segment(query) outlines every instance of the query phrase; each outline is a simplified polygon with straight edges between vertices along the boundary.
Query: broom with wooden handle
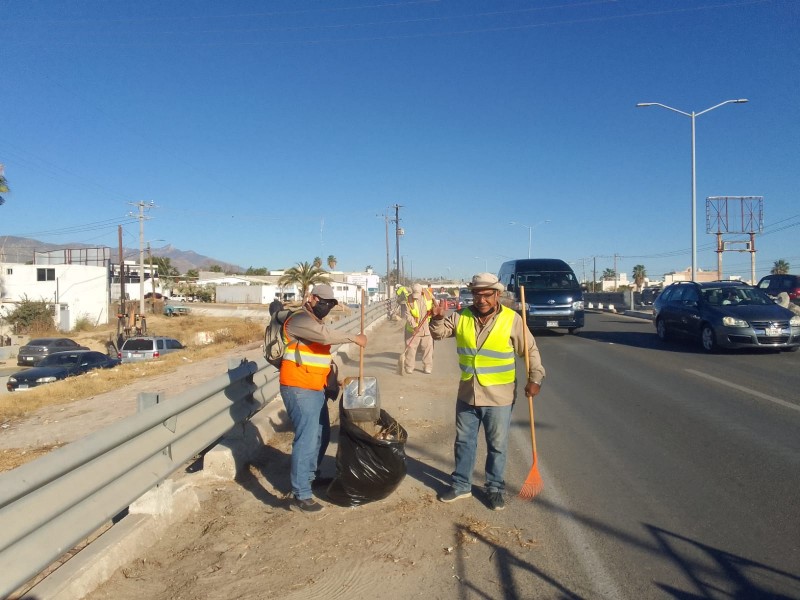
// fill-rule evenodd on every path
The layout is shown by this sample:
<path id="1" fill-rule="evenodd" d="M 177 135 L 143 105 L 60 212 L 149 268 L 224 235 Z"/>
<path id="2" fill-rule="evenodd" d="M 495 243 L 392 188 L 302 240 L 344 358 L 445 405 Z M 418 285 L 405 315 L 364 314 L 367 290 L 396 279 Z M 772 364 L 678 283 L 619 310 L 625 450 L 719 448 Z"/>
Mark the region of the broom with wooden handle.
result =
<path id="1" fill-rule="evenodd" d="M 543 481 L 539 472 L 537 464 L 538 455 L 536 447 L 534 421 L 533 396 L 526 394 L 528 401 L 533 462 L 531 469 L 519 493 L 519 497 L 525 499 L 533 499 L 543 488 Z M 522 307 L 524 352 L 526 371 L 526 386 L 529 370 L 529 366 L 530 360 L 528 348 L 527 337 L 528 330 L 527 323 L 527 309 L 524 286 L 520 286 L 520 290 Z"/>

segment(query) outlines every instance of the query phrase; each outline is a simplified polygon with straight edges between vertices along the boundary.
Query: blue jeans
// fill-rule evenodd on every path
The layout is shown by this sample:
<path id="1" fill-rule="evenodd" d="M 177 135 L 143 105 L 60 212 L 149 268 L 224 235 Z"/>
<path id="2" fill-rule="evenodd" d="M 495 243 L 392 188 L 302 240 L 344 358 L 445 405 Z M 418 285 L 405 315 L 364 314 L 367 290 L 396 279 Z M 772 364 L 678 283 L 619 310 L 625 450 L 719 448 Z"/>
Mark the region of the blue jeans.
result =
<path id="1" fill-rule="evenodd" d="M 487 454 L 485 466 L 486 490 L 490 492 L 503 492 L 505 487 L 504 472 L 506 463 L 509 429 L 513 405 L 503 406 L 482 407 L 472 406 L 457 400 L 456 411 L 456 437 L 454 445 L 455 469 L 452 475 L 452 488 L 458 492 L 470 491 L 472 486 L 472 475 L 476 458 L 477 441 L 479 428 L 483 425 L 487 449 Z"/>
<path id="2" fill-rule="evenodd" d="M 296 387 L 281 385 L 280 392 L 295 433 L 292 447 L 291 462 L 291 485 L 294 496 L 299 499 L 309 499 L 312 495 L 311 483 L 316 476 L 330 440 L 330 424 L 328 406 L 323 392 Z"/>

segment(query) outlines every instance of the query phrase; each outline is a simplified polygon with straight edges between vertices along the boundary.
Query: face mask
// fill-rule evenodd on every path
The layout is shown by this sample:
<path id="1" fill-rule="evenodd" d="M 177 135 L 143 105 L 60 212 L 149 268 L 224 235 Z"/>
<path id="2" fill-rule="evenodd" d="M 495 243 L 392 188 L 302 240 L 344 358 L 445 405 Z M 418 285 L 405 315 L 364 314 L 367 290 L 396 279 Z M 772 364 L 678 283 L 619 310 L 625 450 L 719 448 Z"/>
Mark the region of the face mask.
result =
<path id="1" fill-rule="evenodd" d="M 325 318 L 333 308 L 332 304 L 325 303 L 318 301 L 316 305 L 312 309 L 313 314 L 320 320 Z"/>

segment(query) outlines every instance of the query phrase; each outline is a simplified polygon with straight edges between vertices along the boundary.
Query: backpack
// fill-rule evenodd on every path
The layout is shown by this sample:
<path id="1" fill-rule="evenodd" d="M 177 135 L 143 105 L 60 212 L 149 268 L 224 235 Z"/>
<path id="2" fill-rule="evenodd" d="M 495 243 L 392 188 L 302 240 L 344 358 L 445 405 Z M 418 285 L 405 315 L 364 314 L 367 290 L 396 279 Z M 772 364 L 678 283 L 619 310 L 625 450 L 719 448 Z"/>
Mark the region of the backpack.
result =
<path id="1" fill-rule="evenodd" d="M 286 346 L 285 339 L 283 333 L 283 326 L 288 317 L 292 315 L 295 311 L 287 309 L 283 309 L 276 312 L 272 317 L 265 330 L 264 349 L 264 356 L 268 363 L 280 370 L 281 363 Z"/>

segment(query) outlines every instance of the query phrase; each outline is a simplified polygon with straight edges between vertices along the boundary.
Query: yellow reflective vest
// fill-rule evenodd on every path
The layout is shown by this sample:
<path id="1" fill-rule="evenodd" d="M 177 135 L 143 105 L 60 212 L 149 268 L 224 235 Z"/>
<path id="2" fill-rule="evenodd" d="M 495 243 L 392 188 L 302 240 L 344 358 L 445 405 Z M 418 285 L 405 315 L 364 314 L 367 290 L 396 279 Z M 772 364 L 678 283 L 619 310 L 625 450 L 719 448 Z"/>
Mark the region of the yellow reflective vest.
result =
<path id="1" fill-rule="evenodd" d="M 468 307 L 459 311 L 459 318 L 456 330 L 456 343 L 462 382 L 476 376 L 481 386 L 501 385 L 515 382 L 515 353 L 510 339 L 515 312 L 502 307 L 496 318 L 491 330 L 482 347 L 477 347 L 476 318 Z"/>
<path id="2" fill-rule="evenodd" d="M 429 312 L 431 311 L 434 305 L 434 298 L 432 290 L 429 288 L 423 288 L 423 298 L 424 298 L 427 310 Z"/>
<path id="3" fill-rule="evenodd" d="M 413 317 L 414 321 L 413 326 L 411 322 L 407 321 L 405 326 L 406 330 L 409 334 L 413 334 L 416 328 L 421 322 L 420 312 L 418 309 L 418 304 L 416 299 L 411 298 L 407 304 L 409 314 Z M 424 318 L 428 318 L 429 311 L 421 317 Z"/>

